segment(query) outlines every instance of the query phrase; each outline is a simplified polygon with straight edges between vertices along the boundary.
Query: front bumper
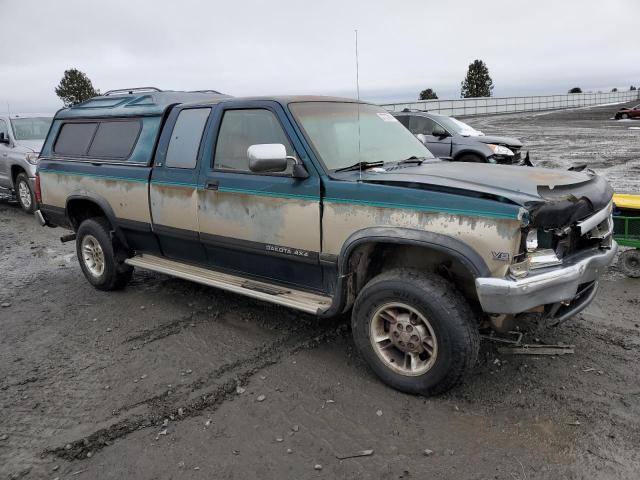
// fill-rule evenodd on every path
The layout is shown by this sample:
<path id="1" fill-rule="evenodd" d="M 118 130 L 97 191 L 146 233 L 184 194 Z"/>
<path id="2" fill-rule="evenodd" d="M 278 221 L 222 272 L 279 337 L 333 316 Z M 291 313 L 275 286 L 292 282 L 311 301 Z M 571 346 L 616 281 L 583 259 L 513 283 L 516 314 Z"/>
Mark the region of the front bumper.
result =
<path id="1" fill-rule="evenodd" d="M 610 249 L 595 248 L 583 251 L 564 259 L 562 265 L 530 273 L 527 277 L 521 279 L 503 278 L 479 278 L 475 280 L 478 297 L 483 310 L 487 313 L 504 314 L 515 314 L 527 311 L 540 306 L 573 301 L 583 290 L 585 284 L 594 283 L 605 268 L 612 263 L 617 251 L 617 244 L 613 241 Z M 593 295 L 589 295 L 588 302 L 582 302 L 580 307 L 585 308 L 595 295 L 595 291 Z"/>

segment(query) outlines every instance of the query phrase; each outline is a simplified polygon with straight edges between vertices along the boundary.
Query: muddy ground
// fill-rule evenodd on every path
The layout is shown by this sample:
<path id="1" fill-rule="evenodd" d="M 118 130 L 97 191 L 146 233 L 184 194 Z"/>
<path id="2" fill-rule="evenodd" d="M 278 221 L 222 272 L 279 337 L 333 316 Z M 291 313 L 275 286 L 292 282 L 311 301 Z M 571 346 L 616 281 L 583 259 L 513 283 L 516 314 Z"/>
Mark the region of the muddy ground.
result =
<path id="1" fill-rule="evenodd" d="M 137 271 L 131 284 L 123 292 L 105 293 L 94 290 L 83 278 L 71 245 L 58 242 L 61 231 L 41 228 L 5 197 L 0 198 L 0 305 L 0 342 L 0 478 L 89 479 L 146 479 L 351 478 L 556 479 L 561 478 L 638 479 L 640 467 L 640 281 L 626 279 L 612 267 L 605 276 L 595 304 L 560 327 L 529 334 L 529 341 L 575 344 L 575 355 L 536 357 L 503 355 L 489 342 L 483 342 L 480 360 L 470 381 L 445 396 L 428 399 L 401 394 L 381 384 L 354 351 L 346 320 L 326 321 L 162 275 Z M 559 165 L 585 159 L 616 181 L 629 183 L 623 172 L 637 176 L 639 132 L 605 119 L 612 107 L 528 115 L 508 115 L 473 119 L 469 122 L 489 133 L 500 131 L 522 137 L 531 148 L 534 159 L 545 156 L 550 164 Z M 372 456 L 342 460 L 335 457 L 373 448 Z"/>

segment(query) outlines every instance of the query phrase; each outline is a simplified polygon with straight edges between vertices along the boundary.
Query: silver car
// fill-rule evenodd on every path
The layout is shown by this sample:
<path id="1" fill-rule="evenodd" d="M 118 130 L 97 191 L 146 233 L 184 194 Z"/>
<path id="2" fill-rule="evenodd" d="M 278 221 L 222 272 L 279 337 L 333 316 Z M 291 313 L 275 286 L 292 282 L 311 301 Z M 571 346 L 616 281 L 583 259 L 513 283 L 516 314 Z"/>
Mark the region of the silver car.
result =
<path id="1" fill-rule="evenodd" d="M 29 213 L 33 212 L 35 207 L 35 176 L 39 153 L 52 121 L 52 115 L 46 114 L 12 114 L 8 115 L 0 115 L 0 187 L 15 192 L 18 201 L 23 210 Z"/>

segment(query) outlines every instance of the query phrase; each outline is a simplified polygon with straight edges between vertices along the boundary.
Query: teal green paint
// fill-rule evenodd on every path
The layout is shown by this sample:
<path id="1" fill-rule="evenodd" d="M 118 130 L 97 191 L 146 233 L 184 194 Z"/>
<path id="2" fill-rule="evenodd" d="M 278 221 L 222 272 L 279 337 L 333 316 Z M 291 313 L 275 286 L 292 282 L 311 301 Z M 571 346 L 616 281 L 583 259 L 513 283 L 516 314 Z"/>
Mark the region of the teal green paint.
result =
<path id="1" fill-rule="evenodd" d="M 319 201 L 319 197 L 315 196 L 284 193 L 278 192 L 272 192 L 257 190 L 250 190 L 224 187 L 220 187 L 218 191 L 232 193 L 236 193 L 252 195 L 259 196 L 274 197 L 285 198 L 294 198 L 305 199 L 313 201 Z"/>
<path id="2" fill-rule="evenodd" d="M 81 172 L 73 172 L 63 171 L 48 169 L 40 169 L 39 171 L 42 173 L 52 173 L 65 176 L 90 177 L 98 178 L 106 180 L 115 180 L 132 182 L 143 183 L 148 183 L 148 180 L 145 178 L 136 179 L 136 178 L 116 176 L 104 175 L 89 174 Z"/>
<path id="3" fill-rule="evenodd" d="M 459 209 L 451 209 L 444 207 L 437 207 L 409 204 L 404 204 L 385 202 L 380 202 L 352 199 L 330 198 L 325 198 L 324 201 L 328 203 L 342 203 L 386 208 L 407 209 L 435 213 L 445 213 L 494 218 L 517 219 L 517 215 L 511 215 L 513 214 L 471 210 Z"/>
<path id="4" fill-rule="evenodd" d="M 384 208 L 404 209 L 434 213 L 443 213 L 492 218 L 518 219 L 517 215 L 502 213 L 461 209 L 452 209 L 444 207 L 438 207 L 410 204 L 404 204 L 388 202 L 380 202 L 363 200 L 339 198 L 324 198 L 323 201 L 330 203 L 339 203 L 357 205 L 361 205 Z M 235 193 L 265 197 L 282 198 L 294 198 L 315 201 L 319 200 L 316 196 L 303 195 L 234 188 L 220 187 L 218 192 Z M 43 169 L 41 172 L 53 173 L 63 175 L 86 177 L 94 177 L 109 180 L 114 180 L 127 181 L 141 183 L 148 183 L 147 179 L 138 179 L 127 177 L 112 176 L 89 174 L 73 172 L 64 172 L 55 170 Z M 153 181 L 152 184 L 171 186 L 186 187 L 201 190 L 206 188 L 202 185 L 183 182 Z"/>

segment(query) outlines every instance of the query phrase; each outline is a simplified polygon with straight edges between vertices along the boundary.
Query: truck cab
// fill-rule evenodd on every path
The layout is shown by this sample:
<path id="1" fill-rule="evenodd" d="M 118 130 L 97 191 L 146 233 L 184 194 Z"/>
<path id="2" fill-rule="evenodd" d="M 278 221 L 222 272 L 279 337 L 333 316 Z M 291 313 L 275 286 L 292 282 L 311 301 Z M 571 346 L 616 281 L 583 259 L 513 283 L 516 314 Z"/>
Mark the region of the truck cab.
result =
<path id="1" fill-rule="evenodd" d="M 470 372 L 477 358 L 481 325 L 497 328 L 531 311 L 561 321 L 585 308 L 596 294 L 598 276 L 614 257 L 617 247 L 611 236 L 611 187 L 593 172 L 571 172 L 497 165 L 441 162 L 391 115 L 378 106 L 343 98 L 302 96 L 234 98 L 210 92 L 133 91 L 101 96 L 57 113 L 44 146 L 38 171 L 38 217 L 42 225 L 63 227 L 74 231 L 63 238 L 75 241 L 79 263 L 88 281 L 99 290 L 124 288 L 137 268 L 149 269 L 328 318 L 350 311 L 355 344 L 376 374 L 390 386 L 409 393 L 438 394 L 457 384 Z"/>

